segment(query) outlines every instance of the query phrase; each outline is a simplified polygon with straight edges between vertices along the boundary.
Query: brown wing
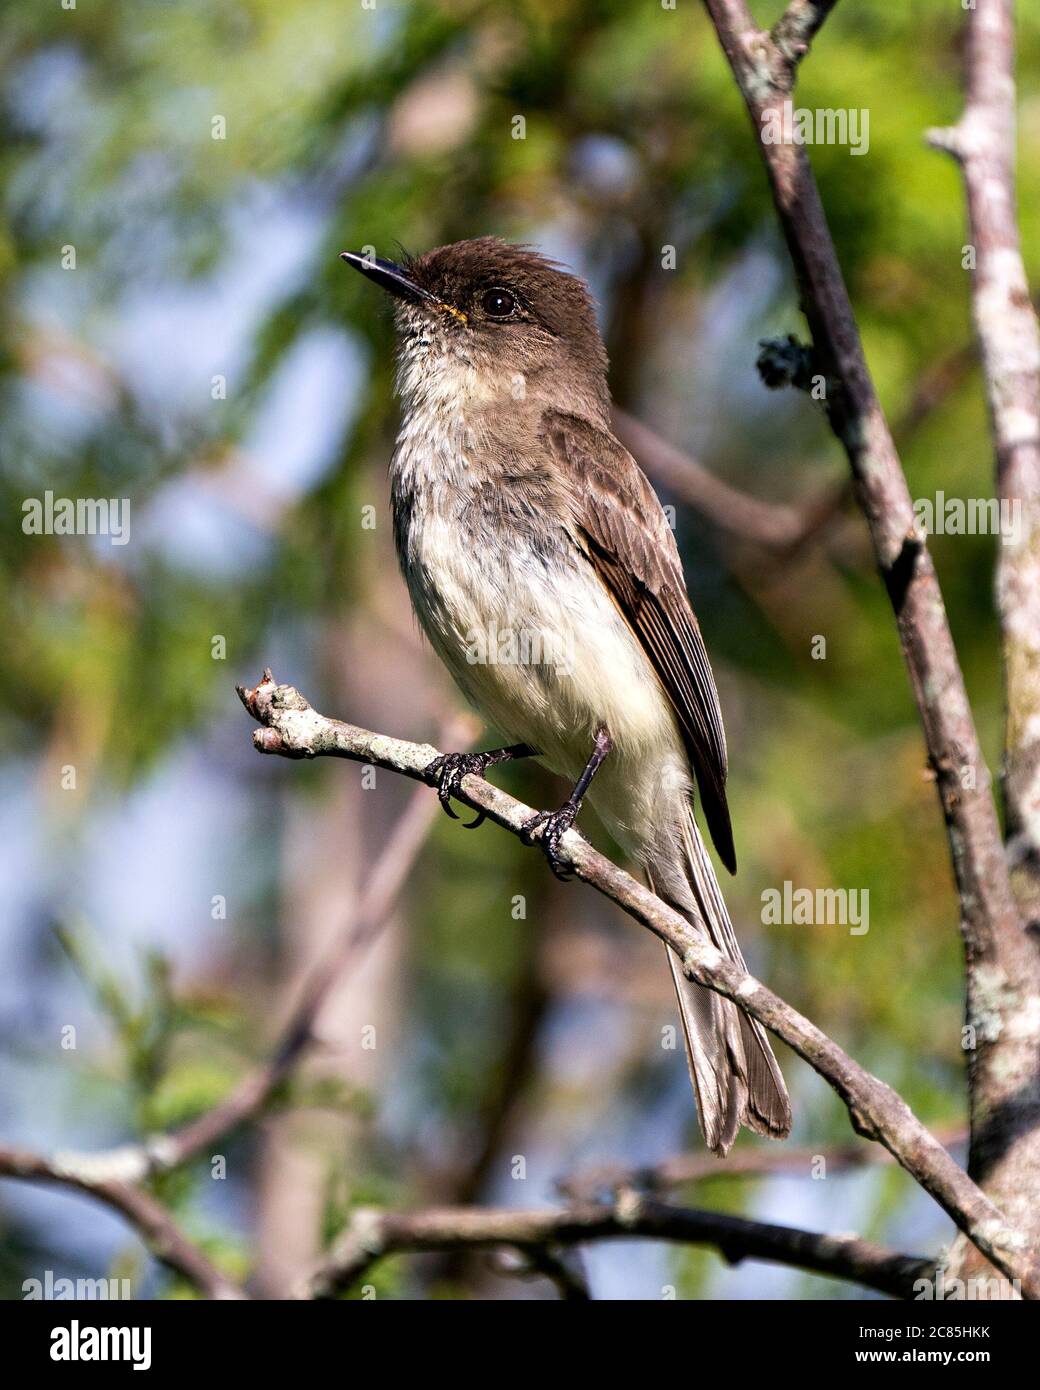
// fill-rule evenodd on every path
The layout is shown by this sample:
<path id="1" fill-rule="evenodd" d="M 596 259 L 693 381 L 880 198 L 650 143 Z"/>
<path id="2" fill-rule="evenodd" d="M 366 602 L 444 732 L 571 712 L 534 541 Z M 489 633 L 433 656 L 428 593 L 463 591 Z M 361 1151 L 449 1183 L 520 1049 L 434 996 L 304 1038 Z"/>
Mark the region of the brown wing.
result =
<path id="1" fill-rule="evenodd" d="M 578 416 L 548 410 L 543 417 L 543 438 L 566 481 L 573 508 L 576 537 L 648 656 L 678 716 L 708 826 L 718 854 L 731 873 L 736 869 L 735 853 L 726 796 L 727 754 L 720 704 L 704 643 L 687 595 L 677 546 L 658 498 L 633 458 L 609 432 Z"/>

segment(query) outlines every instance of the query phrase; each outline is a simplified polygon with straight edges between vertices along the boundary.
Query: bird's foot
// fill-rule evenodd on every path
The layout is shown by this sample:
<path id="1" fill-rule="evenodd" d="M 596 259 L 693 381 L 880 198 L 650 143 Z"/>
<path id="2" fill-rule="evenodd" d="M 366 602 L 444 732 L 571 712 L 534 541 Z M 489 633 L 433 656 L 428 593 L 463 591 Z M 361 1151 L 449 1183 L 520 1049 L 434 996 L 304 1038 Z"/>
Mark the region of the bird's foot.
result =
<path id="1" fill-rule="evenodd" d="M 453 819 L 460 819 L 450 805 L 451 797 L 459 793 L 463 777 L 469 775 L 483 777 L 487 769 L 495 760 L 493 756 L 481 753 L 454 752 L 441 755 L 426 766 L 424 774 L 427 780 L 436 785 L 438 797 L 445 812 Z M 471 829 L 476 828 L 484 822 L 485 815 L 484 811 L 478 811 L 474 819 L 464 823 L 464 828 Z"/>
<path id="2" fill-rule="evenodd" d="M 476 752 L 458 752 L 441 755 L 430 762 L 424 770 L 425 780 L 437 787 L 439 800 L 447 814 L 454 819 L 460 819 L 450 807 L 450 797 L 459 795 L 462 778 L 468 775 L 483 777 L 490 766 L 534 756 L 537 750 L 523 742 L 501 748 Z M 465 828 L 472 829 L 482 824 L 486 817 L 484 811 L 479 811 L 473 821 L 464 823 Z"/>
<path id="3" fill-rule="evenodd" d="M 561 853 L 560 843 L 564 834 L 573 827 L 579 806 L 569 801 L 555 811 L 543 811 L 536 814 L 523 828 L 521 839 L 528 845 L 540 845 L 552 871 L 557 878 L 566 882 L 573 878 L 573 873 L 566 858 Z"/>

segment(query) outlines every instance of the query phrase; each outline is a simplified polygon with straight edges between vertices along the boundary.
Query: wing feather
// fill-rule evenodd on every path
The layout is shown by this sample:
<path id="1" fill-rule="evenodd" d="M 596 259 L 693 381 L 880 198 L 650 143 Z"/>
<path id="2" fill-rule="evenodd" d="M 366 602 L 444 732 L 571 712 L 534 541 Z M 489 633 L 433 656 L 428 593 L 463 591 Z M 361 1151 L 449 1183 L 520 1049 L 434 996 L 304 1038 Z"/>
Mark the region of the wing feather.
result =
<path id="1" fill-rule="evenodd" d="M 735 854 L 726 796 L 727 750 L 718 694 L 701 633 L 686 592 L 681 562 L 675 540 L 656 493 L 632 457 L 611 434 L 584 418 L 550 410 L 543 416 L 543 438 L 568 485 L 576 537 L 650 660 L 676 712 L 713 842 L 724 864 L 735 871 Z"/>

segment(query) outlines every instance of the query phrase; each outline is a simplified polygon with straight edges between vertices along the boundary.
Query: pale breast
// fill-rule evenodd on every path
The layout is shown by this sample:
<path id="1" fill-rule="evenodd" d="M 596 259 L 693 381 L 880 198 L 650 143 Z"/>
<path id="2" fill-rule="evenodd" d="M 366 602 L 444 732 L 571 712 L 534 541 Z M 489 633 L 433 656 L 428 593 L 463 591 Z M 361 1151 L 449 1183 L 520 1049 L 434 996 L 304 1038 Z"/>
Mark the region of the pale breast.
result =
<path id="1" fill-rule="evenodd" d="M 682 748 L 672 710 L 644 653 L 593 570 L 562 525 L 545 516 L 521 520 L 459 453 L 451 462 L 416 458 L 416 441 L 403 435 L 392 475 L 396 534 L 401 564 L 417 616 L 430 641 L 470 703 L 510 741 L 527 741 L 542 750 L 547 765 L 565 777 L 576 778 L 588 755 L 596 727 L 605 722 L 615 740 L 617 764 L 652 756 L 664 746 Z"/>
<path id="2" fill-rule="evenodd" d="M 615 744 L 589 796 L 618 842 L 638 856 L 650 841 L 668 800 L 684 815 L 690 788 L 689 765 L 673 709 L 647 657 L 566 526 L 558 480 L 545 462 L 526 459 L 518 443 L 524 433 L 514 415 L 510 431 L 501 430 L 501 393 L 489 409 L 487 391 L 466 363 L 429 358 L 430 344 L 413 345 L 401 364 L 399 386 L 407 407 L 390 469 L 395 541 L 415 612 L 429 641 L 470 703 L 508 741 L 532 744 L 550 769 L 573 782 L 586 764 L 597 727 L 606 723 Z"/>

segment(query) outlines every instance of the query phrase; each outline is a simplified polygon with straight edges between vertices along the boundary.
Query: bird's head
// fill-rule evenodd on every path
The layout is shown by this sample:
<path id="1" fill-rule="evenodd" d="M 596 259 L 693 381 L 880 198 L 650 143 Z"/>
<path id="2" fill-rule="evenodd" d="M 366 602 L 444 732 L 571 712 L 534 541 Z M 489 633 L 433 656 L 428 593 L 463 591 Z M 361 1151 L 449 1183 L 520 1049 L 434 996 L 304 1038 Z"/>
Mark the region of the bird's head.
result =
<path id="1" fill-rule="evenodd" d="M 344 252 L 342 259 L 394 296 L 399 340 L 401 390 L 405 396 L 446 390 L 472 397 L 519 399 L 530 391 L 549 400 L 558 392 L 564 373 L 570 388 L 589 398 L 589 406 L 605 407 L 607 362 L 590 295 L 585 283 L 535 251 L 488 236 L 440 247 L 400 263 Z"/>

